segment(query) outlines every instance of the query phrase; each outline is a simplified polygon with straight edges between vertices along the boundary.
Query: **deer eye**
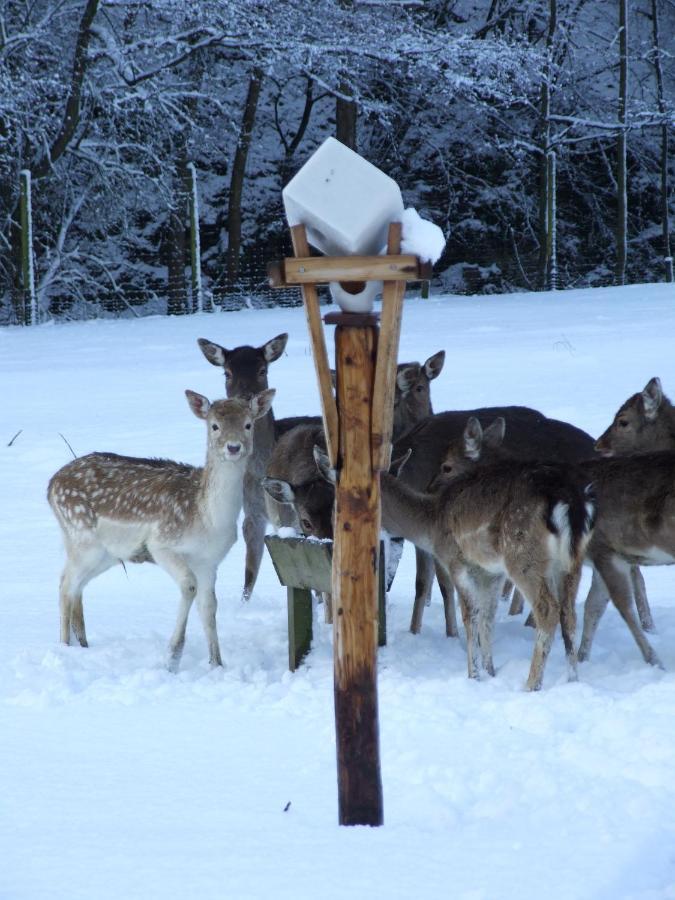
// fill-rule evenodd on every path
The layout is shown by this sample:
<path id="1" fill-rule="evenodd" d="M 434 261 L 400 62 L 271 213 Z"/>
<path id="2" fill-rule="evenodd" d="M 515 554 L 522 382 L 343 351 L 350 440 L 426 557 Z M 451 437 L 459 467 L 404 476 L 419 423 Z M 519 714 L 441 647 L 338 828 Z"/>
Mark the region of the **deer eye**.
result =
<path id="1" fill-rule="evenodd" d="M 252 426 L 252 424 L 249 420 L 249 422 L 246 422 L 245 427 L 246 430 L 250 430 Z"/>
<path id="2" fill-rule="evenodd" d="M 424 391 L 424 387 L 422 385 L 418 385 L 420 386 L 417 386 L 416 391 L 417 393 L 421 393 Z"/>
<path id="3" fill-rule="evenodd" d="M 258 376 L 260 377 L 264 377 L 267 373 L 267 367 L 263 365 L 259 368 L 258 372 Z"/>
<path id="4" fill-rule="evenodd" d="M 449 474 L 452 470 L 452 465 L 449 463 L 444 463 L 442 466 L 442 472 L 446 474 Z"/>
<path id="5" fill-rule="evenodd" d="M 630 425 L 629 424 L 628 420 L 623 419 L 618 421 L 618 425 L 622 428 L 626 428 Z"/>
<path id="6" fill-rule="evenodd" d="M 304 518 L 301 521 L 302 528 L 307 532 L 311 532 L 312 530 L 312 524 L 308 519 Z"/>
<path id="7" fill-rule="evenodd" d="M 216 423 L 212 423 L 211 427 L 213 431 L 218 431 L 219 429 L 219 425 Z"/>

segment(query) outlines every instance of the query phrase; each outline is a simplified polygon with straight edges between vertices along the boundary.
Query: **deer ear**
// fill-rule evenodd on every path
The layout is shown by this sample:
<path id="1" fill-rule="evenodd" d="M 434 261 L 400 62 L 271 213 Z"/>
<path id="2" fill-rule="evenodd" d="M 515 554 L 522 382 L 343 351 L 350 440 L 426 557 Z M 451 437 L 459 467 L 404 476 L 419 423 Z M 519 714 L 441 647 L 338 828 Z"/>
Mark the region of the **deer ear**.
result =
<path id="1" fill-rule="evenodd" d="M 260 349 L 262 350 L 265 360 L 269 363 L 274 361 L 279 358 L 284 351 L 287 343 L 288 337 L 288 333 L 282 333 L 264 344 Z"/>
<path id="2" fill-rule="evenodd" d="M 655 418 L 663 397 L 663 394 L 660 379 L 654 376 L 647 384 L 642 392 L 643 407 L 646 418 L 650 420 Z"/>
<path id="3" fill-rule="evenodd" d="M 415 381 L 419 377 L 420 369 L 419 363 L 405 364 L 399 366 L 396 377 L 396 384 L 400 392 L 404 394 L 410 391 Z"/>
<path id="4" fill-rule="evenodd" d="M 270 410 L 276 391 L 275 389 L 271 388 L 263 391 L 251 398 L 250 402 L 250 406 L 252 414 L 255 419 L 259 418 L 264 415 Z"/>
<path id="5" fill-rule="evenodd" d="M 295 499 L 295 493 L 292 487 L 288 482 L 269 477 L 264 477 L 261 482 L 264 490 L 276 501 L 282 503 L 293 503 Z"/>
<path id="6" fill-rule="evenodd" d="M 326 481 L 334 485 L 336 484 L 336 474 L 335 470 L 331 465 L 327 453 L 322 448 L 317 445 L 314 445 L 313 450 L 313 454 L 315 462 L 320 473 Z"/>
<path id="7" fill-rule="evenodd" d="M 506 423 L 504 418 L 500 416 L 495 419 L 482 433 L 483 444 L 487 447 L 494 448 L 498 447 L 502 444 L 505 434 Z"/>
<path id="8" fill-rule="evenodd" d="M 205 358 L 214 366 L 224 367 L 229 353 L 226 349 L 215 343 L 203 338 L 199 338 L 197 342 Z"/>
<path id="9" fill-rule="evenodd" d="M 412 448 L 408 448 L 408 450 L 402 455 L 391 461 L 389 469 L 389 474 L 393 475 L 395 478 L 399 478 L 407 462 L 412 454 L 413 450 Z"/>
<path id="10" fill-rule="evenodd" d="M 441 373 L 445 359 L 445 351 L 441 350 L 426 360 L 423 367 L 428 380 L 433 380 Z"/>
<path id="11" fill-rule="evenodd" d="M 474 460 L 478 460 L 481 454 L 483 434 L 480 423 L 476 417 L 470 417 L 467 422 L 463 435 L 464 449 L 465 456 L 469 459 Z"/>
<path id="12" fill-rule="evenodd" d="M 189 405 L 195 416 L 202 419 L 206 419 L 211 405 L 209 401 L 205 396 L 190 390 L 186 390 L 185 392 Z"/>

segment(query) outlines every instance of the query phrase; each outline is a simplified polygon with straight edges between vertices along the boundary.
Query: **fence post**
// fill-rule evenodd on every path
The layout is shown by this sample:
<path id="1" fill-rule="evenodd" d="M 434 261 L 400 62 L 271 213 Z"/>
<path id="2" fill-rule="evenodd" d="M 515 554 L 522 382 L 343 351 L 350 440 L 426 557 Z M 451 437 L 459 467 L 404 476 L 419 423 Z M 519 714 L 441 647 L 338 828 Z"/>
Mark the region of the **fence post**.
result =
<path id="1" fill-rule="evenodd" d="M 201 255 L 199 225 L 199 204 L 196 169 L 194 163 L 190 162 L 187 167 L 190 178 L 190 199 L 189 203 L 190 217 L 190 239 L 192 306 L 193 312 L 203 312 L 203 297 L 201 271 Z"/>
<path id="2" fill-rule="evenodd" d="M 21 241 L 22 295 L 23 316 L 25 325 L 36 324 L 38 320 L 35 287 L 32 242 L 32 210 L 31 187 L 31 174 L 29 170 L 21 170 L 20 175 L 20 219 Z"/>
<path id="3" fill-rule="evenodd" d="M 547 289 L 552 291 L 557 289 L 558 285 L 557 256 L 557 184 L 556 155 L 554 151 L 549 151 L 546 158 L 547 162 L 547 280 Z"/>

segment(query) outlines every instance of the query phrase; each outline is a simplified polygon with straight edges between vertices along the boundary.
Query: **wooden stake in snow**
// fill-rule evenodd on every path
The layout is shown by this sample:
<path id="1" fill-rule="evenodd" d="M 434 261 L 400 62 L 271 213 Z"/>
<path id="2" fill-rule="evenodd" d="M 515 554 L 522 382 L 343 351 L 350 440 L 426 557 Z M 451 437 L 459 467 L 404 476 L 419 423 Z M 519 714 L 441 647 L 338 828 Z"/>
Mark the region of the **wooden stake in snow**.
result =
<path id="1" fill-rule="evenodd" d="M 20 215 L 23 305 L 24 324 L 38 324 L 38 319 L 33 261 L 32 220 L 31 177 L 30 170 L 21 170 L 20 175 Z"/>

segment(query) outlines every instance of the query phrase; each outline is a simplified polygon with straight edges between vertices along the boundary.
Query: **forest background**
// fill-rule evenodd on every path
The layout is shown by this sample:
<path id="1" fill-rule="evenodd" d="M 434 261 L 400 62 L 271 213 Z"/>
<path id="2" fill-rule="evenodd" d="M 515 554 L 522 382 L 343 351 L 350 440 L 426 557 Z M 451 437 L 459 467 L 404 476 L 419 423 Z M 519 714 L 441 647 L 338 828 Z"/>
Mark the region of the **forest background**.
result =
<path id="1" fill-rule="evenodd" d="M 227 309 L 298 301 L 297 292 L 272 294 L 266 289 L 265 262 L 290 252 L 280 189 L 326 137 L 333 134 L 397 180 L 407 204 L 442 227 L 449 238 L 431 287 L 448 292 L 483 293 L 673 280 L 669 221 L 674 163 L 668 137 L 675 123 L 675 2 L 669 0 L 345 0 L 53 0 L 0 0 L 0 324 L 113 315 L 180 314 L 213 305 Z"/>

